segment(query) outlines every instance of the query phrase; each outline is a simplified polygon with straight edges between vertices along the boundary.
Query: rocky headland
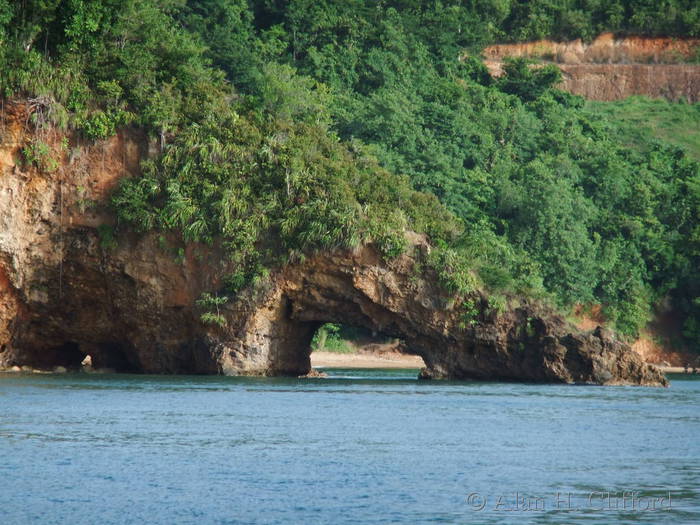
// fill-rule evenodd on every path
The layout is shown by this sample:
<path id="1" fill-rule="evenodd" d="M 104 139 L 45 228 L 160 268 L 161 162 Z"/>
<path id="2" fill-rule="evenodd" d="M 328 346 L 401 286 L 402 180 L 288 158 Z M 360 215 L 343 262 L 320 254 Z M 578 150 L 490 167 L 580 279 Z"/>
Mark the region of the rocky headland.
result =
<path id="1" fill-rule="evenodd" d="M 181 245 L 181 251 L 172 249 L 179 241 L 166 235 L 125 233 L 112 237 L 114 218 L 108 205 L 108 196 L 122 177 L 138 176 L 140 161 L 154 149 L 139 131 L 128 130 L 100 143 L 80 144 L 68 151 L 60 131 L 42 131 L 56 163 L 40 169 L 22 162 L 21 151 L 35 131 L 28 123 L 31 109 L 25 102 L 4 103 L 0 132 L 0 367 L 78 368 L 88 355 L 94 367 L 146 373 L 181 373 L 247 375 L 303 375 L 310 372 L 310 341 L 318 326 L 327 322 L 350 324 L 401 339 L 410 352 L 425 360 L 421 377 L 600 384 L 667 385 L 664 375 L 611 333 L 599 327 L 583 333 L 544 306 L 513 296 L 505 309 L 493 308 L 486 293 L 474 292 L 467 298 L 449 295 L 438 285 L 436 275 L 423 263 L 431 247 L 424 237 L 408 233 L 409 250 L 395 259 L 385 260 L 372 245 L 310 256 L 303 262 L 275 269 L 266 281 L 248 289 L 221 307 L 222 327 L 203 323 L 196 302 L 203 292 L 218 288 L 229 264 L 216 245 Z M 476 308 L 465 314 L 464 299 Z"/>

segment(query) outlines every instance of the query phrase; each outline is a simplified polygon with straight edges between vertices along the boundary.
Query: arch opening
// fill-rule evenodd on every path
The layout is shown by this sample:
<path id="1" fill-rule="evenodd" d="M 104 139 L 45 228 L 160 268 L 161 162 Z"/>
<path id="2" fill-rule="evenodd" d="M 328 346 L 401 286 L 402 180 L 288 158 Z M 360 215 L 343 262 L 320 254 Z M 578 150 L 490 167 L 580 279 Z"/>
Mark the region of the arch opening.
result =
<path id="1" fill-rule="evenodd" d="M 355 353 L 363 350 L 367 351 L 404 352 L 406 347 L 401 339 L 392 337 L 383 333 L 371 330 L 364 327 L 338 323 L 322 323 L 316 331 L 311 342 L 311 351 L 325 351 L 341 353 Z"/>
<path id="2" fill-rule="evenodd" d="M 403 339 L 361 326 L 336 323 L 322 323 L 316 330 L 310 343 L 311 363 L 313 368 L 344 367 L 359 368 L 393 368 L 420 369 L 424 367 L 425 363 L 421 357 L 411 351 Z"/>

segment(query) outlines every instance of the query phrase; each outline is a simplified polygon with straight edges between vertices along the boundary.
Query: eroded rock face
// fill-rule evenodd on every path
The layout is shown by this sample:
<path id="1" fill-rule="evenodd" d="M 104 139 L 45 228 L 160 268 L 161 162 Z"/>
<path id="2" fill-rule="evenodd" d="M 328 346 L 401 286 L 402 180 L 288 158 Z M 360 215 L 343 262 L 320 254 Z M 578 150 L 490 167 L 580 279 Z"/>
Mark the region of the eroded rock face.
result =
<path id="1" fill-rule="evenodd" d="M 476 293 L 468 298 L 476 307 L 477 315 L 466 319 L 462 305 L 443 293 L 429 273 L 417 274 L 417 268 L 430 247 L 422 239 L 414 238 L 412 251 L 391 261 L 384 261 L 370 245 L 353 252 L 319 255 L 302 265 L 286 268 L 276 280 L 273 304 L 283 305 L 276 314 L 303 326 L 314 326 L 321 321 L 352 324 L 403 339 L 408 349 L 422 357 L 427 366 L 422 373 L 423 378 L 440 378 L 610 384 L 662 385 L 666 382 L 658 370 L 646 364 L 629 347 L 601 328 L 585 333 L 578 333 L 561 318 L 533 304 L 521 301 L 502 314 L 492 311 L 485 296 Z M 260 331 L 251 323 L 243 333 L 259 339 L 267 325 Z M 303 355 L 309 331 L 301 330 L 298 355 Z M 297 373 L 293 365 L 300 362 L 289 353 L 290 368 L 284 373 Z M 265 313 L 276 310 L 264 307 Z"/>
<path id="2" fill-rule="evenodd" d="M 556 63 L 563 73 L 562 89 L 592 100 L 610 101 L 623 99 L 633 95 L 641 95 L 672 100 L 684 99 L 690 102 L 698 102 L 700 98 L 700 65 L 687 63 L 696 58 L 700 44 L 700 39 L 632 37 L 617 38 L 606 32 L 588 45 L 580 40 L 565 42 L 540 41 L 489 46 L 483 52 L 488 67 L 493 75 L 501 76 L 504 57 L 528 57 Z"/>
<path id="3" fill-rule="evenodd" d="M 617 38 L 611 33 L 603 33 L 590 43 L 586 43 L 579 39 L 566 42 L 558 42 L 547 40 L 509 44 L 499 44 L 486 47 L 482 53 L 487 60 L 501 61 L 506 57 L 512 56 L 548 59 L 561 64 L 628 64 L 632 63 L 663 64 L 671 64 L 687 62 L 695 58 L 700 42 L 699 38 L 680 38 L 629 36 Z"/>
<path id="4" fill-rule="evenodd" d="M 274 272 L 266 283 L 239 296 L 221 309 L 227 324 L 222 328 L 202 323 L 194 301 L 203 293 L 219 290 L 221 277 L 231 270 L 217 247 L 187 246 L 179 256 L 177 239 L 163 239 L 156 235 L 125 235 L 114 244 L 99 228 L 113 220 L 103 202 L 121 177 L 137 174 L 140 159 L 147 154 L 146 140 L 136 133 L 124 133 L 106 142 L 69 151 L 60 151 L 58 134 L 43 137 L 53 147 L 59 165 L 48 173 L 21 165 L 19 150 L 31 136 L 22 105 L 7 110 L 0 149 L 0 366 L 77 367 L 90 354 L 93 367 L 137 372 L 272 375 L 304 375 L 310 371 L 310 340 L 321 322 L 335 322 L 361 326 L 405 340 L 406 346 L 426 361 L 423 377 L 612 384 L 666 385 L 663 375 L 611 335 L 601 330 L 581 334 L 551 312 L 526 302 L 515 302 L 503 314 L 491 310 L 486 297 L 476 292 L 467 298 L 477 311 L 466 319 L 462 300 L 444 294 L 422 262 L 431 248 L 420 236 L 412 236 L 410 252 L 390 261 L 384 260 L 371 245 L 353 251 L 321 254 Z"/>

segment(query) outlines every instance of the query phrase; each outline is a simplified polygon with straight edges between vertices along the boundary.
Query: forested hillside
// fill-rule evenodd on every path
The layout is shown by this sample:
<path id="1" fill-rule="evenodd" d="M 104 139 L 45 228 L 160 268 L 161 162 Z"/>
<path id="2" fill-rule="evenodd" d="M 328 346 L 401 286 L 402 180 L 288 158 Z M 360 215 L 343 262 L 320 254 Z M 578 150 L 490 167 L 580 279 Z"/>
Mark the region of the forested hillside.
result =
<path id="1" fill-rule="evenodd" d="M 387 258 L 401 252 L 405 228 L 428 234 L 435 247 L 431 256 L 445 286 L 464 292 L 479 286 L 502 298 L 513 293 L 534 295 L 564 307 L 599 304 L 620 332 L 633 336 L 648 321 L 655 305 L 666 298 L 684 322 L 686 340 L 696 346 L 700 337 L 700 174 L 698 164 L 681 148 L 642 132 L 630 140 L 630 127 L 620 126 L 618 114 L 591 110 L 582 99 L 553 89 L 560 73 L 552 66 L 531 70 L 523 60 L 510 62 L 502 79 L 491 79 L 478 57 L 479 47 L 495 41 L 582 37 L 588 40 L 603 31 L 700 37 L 700 8 L 694 0 L 605 2 L 596 0 L 439 2 L 343 0 L 324 1 L 164 0 L 0 0 L 0 87 L 4 97 L 24 97 L 32 106 L 35 126 L 71 128 L 85 140 L 99 141 L 124 126 L 144 127 L 158 143 L 161 154 L 144 164 L 143 177 L 125 181 L 112 200 L 122 228 L 177 230 L 186 241 L 222 242 L 241 270 L 226 280 L 232 294 L 273 267 L 316 250 L 376 241 Z M 24 148 L 26 161 L 50 170 L 45 145 L 38 139 Z"/>

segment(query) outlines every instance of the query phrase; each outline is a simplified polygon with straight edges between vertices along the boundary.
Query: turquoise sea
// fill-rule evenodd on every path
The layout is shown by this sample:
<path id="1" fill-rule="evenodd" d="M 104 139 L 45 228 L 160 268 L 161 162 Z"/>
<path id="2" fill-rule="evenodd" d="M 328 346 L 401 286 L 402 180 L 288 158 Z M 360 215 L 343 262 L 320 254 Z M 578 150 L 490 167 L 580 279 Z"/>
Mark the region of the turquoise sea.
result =
<path id="1" fill-rule="evenodd" d="M 60 375 L 0 375 L 0 524 L 168 524 L 248 523 L 271 524 L 501 523 L 700 524 L 700 379 L 673 375 L 670 389 L 416 381 L 416 370 L 332 370 L 328 379 L 271 379 L 68 374 Z"/>

